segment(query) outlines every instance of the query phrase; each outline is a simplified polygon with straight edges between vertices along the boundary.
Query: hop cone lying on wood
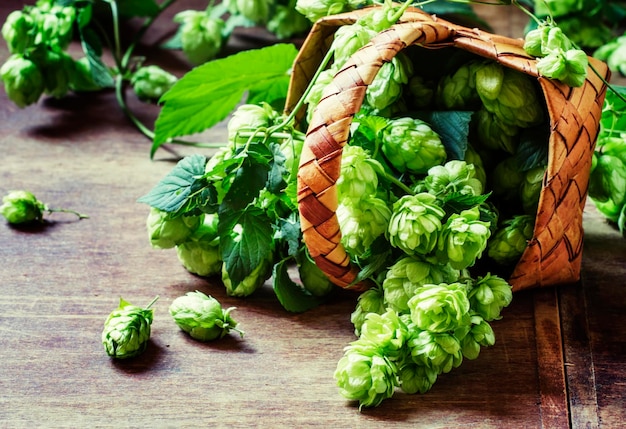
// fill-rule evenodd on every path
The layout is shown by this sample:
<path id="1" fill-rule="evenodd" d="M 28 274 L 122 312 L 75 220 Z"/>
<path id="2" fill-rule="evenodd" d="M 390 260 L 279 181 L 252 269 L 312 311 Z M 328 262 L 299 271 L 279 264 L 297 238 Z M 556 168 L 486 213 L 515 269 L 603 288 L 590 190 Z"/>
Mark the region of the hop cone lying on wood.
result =
<path id="1" fill-rule="evenodd" d="M 153 310 L 149 308 L 155 303 L 158 298 L 157 296 L 146 308 L 135 306 L 121 298 L 119 307 L 110 313 L 104 324 L 104 329 L 102 333 L 102 340 L 105 350 L 110 357 L 121 359 L 130 358 L 141 354 L 146 348 L 151 332 L 151 324 L 153 320 Z"/>

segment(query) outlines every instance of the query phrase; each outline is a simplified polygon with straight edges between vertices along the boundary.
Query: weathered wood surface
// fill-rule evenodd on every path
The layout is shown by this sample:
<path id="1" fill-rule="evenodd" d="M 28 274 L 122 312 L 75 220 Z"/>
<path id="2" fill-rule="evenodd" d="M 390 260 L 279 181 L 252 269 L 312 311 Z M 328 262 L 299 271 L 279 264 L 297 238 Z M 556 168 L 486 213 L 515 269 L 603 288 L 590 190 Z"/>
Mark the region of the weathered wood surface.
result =
<path id="1" fill-rule="evenodd" d="M 486 428 L 593 427 L 622 427 L 626 417 L 626 375 L 624 311 L 626 304 L 626 242 L 590 207 L 585 219 L 586 237 L 581 284 L 518 293 L 501 320 L 493 324 L 498 344 L 439 379 L 431 391 L 424 395 L 398 394 L 375 409 L 360 411 L 339 395 L 332 375 L 344 346 L 354 339 L 349 317 L 357 296 L 339 290 L 330 302 L 305 314 L 288 314 L 278 304 L 269 285 L 247 299 L 228 298 L 218 280 L 208 281 L 188 274 L 178 262 L 174 251 L 151 249 L 145 229 L 147 207 L 135 201 L 172 168 L 173 155 L 160 150 L 155 161 L 148 160 L 150 143 L 136 132 L 117 107 L 112 93 L 45 101 L 20 111 L 0 92 L 0 146 L 3 158 L 0 173 L 0 193 L 20 187 L 31 191 L 52 206 L 69 207 L 90 215 L 90 219 L 76 222 L 71 215 L 55 214 L 44 228 L 22 229 L 0 224 L 0 427 L 337 427 L 477 427 Z M 210 293 L 227 306 L 237 306 L 234 315 L 247 335 L 242 340 L 234 334 L 217 343 L 202 344 L 189 339 L 172 322 L 166 310 L 172 299 L 194 289 Z M 104 320 L 121 296 L 139 305 L 147 303 L 158 294 L 150 346 L 142 356 L 128 361 L 113 361 L 107 357 L 99 340 Z M 132 100 L 134 109 L 143 109 L 142 119 L 153 122 L 157 111 Z M 0 20 L 23 3 L 5 0 L 0 6 Z M 519 16 L 502 13 L 503 29 Z M 224 137 L 220 127 L 206 136 L 214 141 Z M 4 44 L 0 49 L 0 63 L 9 57 Z"/>

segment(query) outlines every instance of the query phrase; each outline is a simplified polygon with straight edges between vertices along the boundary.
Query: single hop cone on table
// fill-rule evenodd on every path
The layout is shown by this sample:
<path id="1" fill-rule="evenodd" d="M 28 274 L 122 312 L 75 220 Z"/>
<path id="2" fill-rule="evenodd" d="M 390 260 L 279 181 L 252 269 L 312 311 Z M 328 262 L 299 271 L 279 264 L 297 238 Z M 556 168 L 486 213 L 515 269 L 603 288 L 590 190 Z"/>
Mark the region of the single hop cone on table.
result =
<path id="1" fill-rule="evenodd" d="M 146 308 L 143 308 L 133 305 L 121 298 L 119 307 L 110 313 L 105 322 L 102 334 L 102 341 L 106 352 L 110 357 L 121 359 L 132 358 L 144 352 L 151 334 L 151 326 L 153 319 L 153 310 L 150 308 L 158 298 L 157 296 Z"/>

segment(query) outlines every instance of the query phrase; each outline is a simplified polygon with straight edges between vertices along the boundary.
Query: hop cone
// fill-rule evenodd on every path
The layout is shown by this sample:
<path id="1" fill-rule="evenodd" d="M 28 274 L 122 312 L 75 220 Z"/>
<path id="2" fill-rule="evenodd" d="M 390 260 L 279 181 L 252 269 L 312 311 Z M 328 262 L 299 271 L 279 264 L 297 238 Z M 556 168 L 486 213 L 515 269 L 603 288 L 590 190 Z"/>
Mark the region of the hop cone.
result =
<path id="1" fill-rule="evenodd" d="M 498 163 L 493 170 L 491 177 L 491 184 L 493 195 L 503 200 L 509 200 L 518 198 L 521 185 L 524 178 L 524 174 L 520 168 L 516 157 L 511 156 Z"/>
<path id="2" fill-rule="evenodd" d="M 355 336 L 360 336 L 362 326 L 368 314 L 373 313 L 382 314 L 386 311 L 382 290 L 377 287 L 373 287 L 360 294 L 358 298 L 356 307 L 351 316 L 351 322 L 353 323 L 355 330 Z"/>
<path id="3" fill-rule="evenodd" d="M 151 100 L 157 100 L 177 82 L 177 77 L 158 66 L 154 65 L 141 67 L 134 73 L 131 79 L 131 83 L 134 91 L 140 99 Z"/>
<path id="4" fill-rule="evenodd" d="M 307 31 L 310 27 L 310 21 L 291 6 L 279 4 L 275 5 L 276 9 L 269 20 L 266 25 L 267 29 L 276 36 L 279 40 L 287 39 L 293 36 L 301 34 Z"/>
<path id="5" fill-rule="evenodd" d="M 307 18 L 312 22 L 314 22 L 323 17 L 353 10 L 367 2 L 364 0 L 297 0 L 295 7 L 296 10 Z"/>
<path id="6" fill-rule="evenodd" d="M 394 310 L 388 310 L 381 314 L 377 313 L 368 313 L 361 327 L 359 340 L 356 343 L 362 343 L 375 348 L 380 353 L 393 361 L 399 361 L 403 348 L 408 335 L 407 327 Z"/>
<path id="7" fill-rule="evenodd" d="M 391 216 L 391 212 L 386 202 L 379 198 L 371 196 L 366 196 L 358 200 L 351 200 L 346 204 L 339 204 L 336 211 L 342 235 L 341 242 L 349 253 L 354 256 L 362 256 L 368 252 L 373 242 L 379 237 L 384 234 L 388 227 Z"/>
<path id="8" fill-rule="evenodd" d="M 189 292 L 185 295 L 177 298 L 172 302 L 169 308 L 169 312 L 175 322 L 183 331 L 188 333 L 191 337 L 200 341 L 210 341 L 215 339 L 222 338 L 232 330 L 236 330 L 237 322 L 229 315 L 234 308 L 223 309 L 221 305 L 216 299 L 196 290 L 195 292 Z M 243 332 L 239 331 L 242 336 Z"/>
<path id="9" fill-rule="evenodd" d="M 318 297 L 325 296 L 333 290 L 334 285 L 324 273 L 306 253 L 300 259 L 300 263 L 298 266 L 298 272 L 304 288 L 313 295 Z"/>
<path id="10" fill-rule="evenodd" d="M 521 184 L 521 196 L 524 212 L 532 215 L 536 214 L 539 201 L 543 185 L 543 180 L 545 172 L 545 167 L 537 167 L 527 171 Z"/>
<path id="11" fill-rule="evenodd" d="M 262 286 L 267 279 L 271 276 L 272 264 L 272 258 L 264 259 L 257 267 L 255 267 L 249 275 L 240 282 L 236 284 L 233 283 L 229 275 L 225 264 L 222 265 L 222 270 L 221 277 L 227 293 L 230 296 L 243 297 L 248 296 Z"/>
<path id="12" fill-rule="evenodd" d="M 481 189 L 485 189 L 487 185 L 487 175 L 481 155 L 475 150 L 473 146 L 468 145 L 465 155 L 464 161 L 469 165 L 473 165 L 475 178 L 480 182 L 482 187 Z"/>
<path id="13" fill-rule="evenodd" d="M 499 120 L 505 124 L 521 127 L 528 127 L 539 124 L 543 119 L 543 109 L 535 88 L 529 77 L 517 71 L 508 68 L 504 68 L 504 75 L 502 84 L 499 93 L 494 97 L 488 98 L 481 95 L 481 99 L 485 108 L 496 116 Z"/>
<path id="14" fill-rule="evenodd" d="M 475 261 L 481 256 L 487 245 L 487 241 L 491 234 L 489 222 L 480 221 L 480 213 L 478 207 L 477 207 L 457 213 L 452 214 L 442 229 L 437 243 L 436 256 L 441 261 L 447 261 L 453 268 L 461 270 L 465 269 L 474 265 Z"/>
<path id="15" fill-rule="evenodd" d="M 471 316 L 471 324 L 455 331 L 455 336 L 460 339 L 461 348 L 464 357 L 471 360 L 476 359 L 479 355 L 481 346 L 485 347 L 495 345 L 495 335 L 490 325 L 479 315 L 475 314 Z"/>
<path id="16" fill-rule="evenodd" d="M 218 215 L 205 215 L 203 224 L 184 242 L 176 246 L 177 254 L 179 260 L 188 271 L 199 276 L 212 276 L 221 273 L 222 261 L 219 246 L 219 238 L 217 234 Z"/>
<path id="17" fill-rule="evenodd" d="M 484 147 L 495 150 L 501 150 L 510 154 L 515 154 L 519 141 L 518 136 L 519 132 L 519 128 L 513 125 L 505 124 L 494 114 L 485 109 L 481 109 L 476 112 L 475 116 L 477 137 L 480 142 Z"/>
<path id="18" fill-rule="evenodd" d="M 467 288 L 463 283 L 456 283 L 427 284 L 418 289 L 415 294 L 408 302 L 409 310 L 410 308 L 411 319 L 417 328 L 433 332 L 446 332 L 453 331 L 463 326 L 469 325 L 470 320 L 469 316 L 470 304 L 467 294 Z"/>
<path id="19" fill-rule="evenodd" d="M 354 202 L 360 200 L 365 196 L 375 195 L 378 187 L 378 180 L 377 171 L 383 171 L 383 168 L 378 161 L 374 160 L 366 150 L 359 146 L 354 146 L 348 145 L 344 147 L 342 155 L 340 175 L 336 183 L 340 202 L 348 199 Z"/>
<path id="20" fill-rule="evenodd" d="M 331 48 L 334 49 L 334 62 L 341 66 L 359 49 L 368 43 L 373 36 L 377 34 L 377 32 L 357 22 L 357 23 L 350 25 L 345 25 L 338 28 L 334 35 L 334 39 Z"/>
<path id="21" fill-rule="evenodd" d="M 39 67 L 32 61 L 19 54 L 12 54 L 0 69 L 0 76 L 4 83 L 5 90 L 9 99 L 15 103 L 18 107 L 22 108 L 37 102 L 44 90 L 43 75 Z"/>
<path id="22" fill-rule="evenodd" d="M 475 79 L 476 69 L 480 66 L 480 62 L 471 61 L 458 68 L 454 73 L 446 76 L 441 80 L 437 88 L 436 97 L 436 101 L 438 105 L 448 110 L 463 110 L 472 109 L 479 104 L 480 100 L 476 88 Z"/>
<path id="23" fill-rule="evenodd" d="M 410 255 L 419 254 L 426 255 L 434 249 L 437 242 L 438 234 L 442 227 L 441 221 L 445 215 L 445 211 L 437 205 L 437 199 L 434 195 L 426 193 L 421 193 L 414 195 L 406 195 L 400 198 L 394 205 L 387 233 L 390 243 Z"/>
<path id="24" fill-rule="evenodd" d="M 423 394 L 429 391 L 436 381 L 438 375 L 438 371 L 423 365 L 417 364 L 411 361 L 406 361 L 399 370 L 398 376 L 400 387 L 404 392 L 410 394 L 421 393 Z"/>
<path id="25" fill-rule="evenodd" d="M 409 340 L 408 345 L 413 361 L 418 365 L 423 366 L 437 373 L 448 373 L 454 368 L 458 367 L 462 363 L 463 357 L 460 341 L 452 334 L 448 333 L 437 333 L 416 329 L 412 330 L 413 334 Z"/>
<path id="26" fill-rule="evenodd" d="M 472 288 L 468 294 L 472 310 L 488 322 L 499 319 L 502 309 L 510 304 L 512 300 L 512 293 L 511 286 L 507 281 L 500 277 L 495 275 L 488 274 L 483 277 L 479 277 L 475 282 Z"/>
<path id="27" fill-rule="evenodd" d="M 46 209 L 46 205 L 41 202 L 30 192 L 19 190 L 14 190 L 5 195 L 2 200 L 3 203 L 0 207 L 0 212 L 10 224 L 15 224 L 25 223 L 33 221 L 41 221 L 43 217 L 43 213 Z"/>
<path id="28" fill-rule="evenodd" d="M 134 357 L 142 353 L 147 346 L 151 331 L 151 324 L 153 320 L 153 310 L 149 309 L 156 300 L 156 298 L 146 309 L 132 305 L 121 297 L 119 307 L 108 316 L 104 324 L 104 329 L 102 333 L 102 340 L 106 353 L 112 357 L 122 359 Z"/>
<path id="29" fill-rule="evenodd" d="M 400 172 L 421 173 L 426 173 L 429 168 L 443 163 L 446 159 L 446 152 L 440 138 L 431 128 L 428 124 L 421 120 L 407 117 L 392 120 L 382 133 L 382 148 L 383 152 L 392 165 Z"/>
<path id="30" fill-rule="evenodd" d="M 19 10 L 15 10 L 8 15 L 2 27 L 2 35 L 6 42 L 10 53 L 15 54 L 21 54 L 34 43 L 36 32 L 36 24 L 30 14 L 24 11 Z"/>
<path id="31" fill-rule="evenodd" d="M 375 347 L 366 348 L 362 347 L 352 348 L 348 347 L 343 357 L 339 360 L 334 375 L 342 395 L 349 400 L 358 400 L 361 407 L 374 407 L 393 395 L 395 388 L 398 384 L 396 376 L 397 369 L 396 365 L 383 355 L 379 353 Z"/>
<path id="32" fill-rule="evenodd" d="M 389 308 L 393 309 L 399 312 L 409 312 L 409 307 L 408 302 L 417 292 L 420 288 L 426 284 L 435 284 L 453 282 L 459 278 L 460 274 L 458 270 L 452 269 L 449 265 L 440 264 L 433 261 L 407 256 L 394 263 L 387 272 L 382 285 L 385 301 Z"/>
<path id="33" fill-rule="evenodd" d="M 509 265 L 517 262 L 526 248 L 528 241 L 532 238 L 535 220 L 534 216 L 528 215 L 517 215 L 502 224 L 488 244 L 488 255 L 498 263 L 504 265 Z"/>
<path id="34" fill-rule="evenodd" d="M 366 103 L 377 112 L 383 111 L 395 103 L 401 96 L 403 86 L 407 84 L 413 72 L 412 63 L 404 54 L 399 53 L 389 62 L 384 63 L 367 89 L 366 94 Z"/>
<path id="35" fill-rule="evenodd" d="M 153 247 L 163 249 L 172 248 L 187 241 L 191 234 L 197 230 L 203 221 L 203 216 L 182 216 L 174 217 L 167 212 L 151 207 L 146 224 L 151 244 Z"/>
<path id="36" fill-rule="evenodd" d="M 180 24 L 180 33 L 182 48 L 183 52 L 192 63 L 198 65 L 214 58 L 221 49 L 223 41 L 222 33 L 225 27 L 225 21 L 213 18 L 203 11 L 185 10 L 174 16 L 173 21 Z"/>
<path id="37" fill-rule="evenodd" d="M 262 105 L 250 104 L 244 104 L 238 107 L 232 115 L 227 125 L 228 137 L 230 142 L 245 144 L 249 137 L 238 136 L 239 132 L 253 132 L 258 129 L 267 127 L 271 125 L 278 115 L 268 104 L 264 103 Z"/>
<path id="38" fill-rule="evenodd" d="M 588 60 L 587 55 L 584 51 L 576 49 L 571 49 L 566 51 L 552 52 L 539 60 L 537 63 L 537 70 L 546 77 L 558 80 L 572 87 L 579 87 L 584 84 L 587 74 Z"/>
<path id="39" fill-rule="evenodd" d="M 476 170 L 473 164 L 470 164 L 465 161 L 457 160 L 452 160 L 442 165 L 434 166 L 428 170 L 428 174 L 424 179 L 423 183 L 428 192 L 434 195 L 443 195 L 451 193 L 460 193 L 470 195 L 477 196 L 482 194 L 483 188 L 480 180 L 476 178 Z"/>

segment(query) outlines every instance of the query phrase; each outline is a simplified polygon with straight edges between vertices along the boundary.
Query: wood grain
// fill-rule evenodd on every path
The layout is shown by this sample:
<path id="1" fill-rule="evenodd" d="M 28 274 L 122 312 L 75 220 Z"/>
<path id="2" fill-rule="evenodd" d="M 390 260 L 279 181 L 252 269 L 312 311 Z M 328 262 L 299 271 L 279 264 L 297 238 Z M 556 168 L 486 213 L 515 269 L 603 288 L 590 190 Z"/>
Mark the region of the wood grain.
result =
<path id="1" fill-rule="evenodd" d="M 624 420 L 625 372 L 623 354 L 626 331 L 623 324 L 626 251 L 616 232 L 596 215 L 588 220 L 582 284 L 551 292 L 519 291 L 501 320 L 493 323 L 497 344 L 481 352 L 480 357 L 439 378 L 432 390 L 423 396 L 398 393 L 379 408 L 361 411 L 340 396 L 332 375 L 343 348 L 354 338 L 349 318 L 357 295 L 339 289 L 325 305 L 304 314 L 289 314 L 280 307 L 268 285 L 246 300 L 228 297 L 217 279 L 203 279 L 189 274 L 179 264 L 173 251 L 151 249 L 145 229 L 147 207 L 135 202 L 172 168 L 174 155 L 160 150 L 155 161 L 148 160 L 150 143 L 140 136 L 121 114 L 111 93 L 46 100 L 22 110 L 15 107 L 0 89 L 0 146 L 3 156 L 0 174 L 0 192 L 25 187 L 52 206 L 70 207 L 90 215 L 90 220 L 76 221 L 71 215 L 52 215 L 50 223 L 38 228 L 13 228 L 0 222 L 0 428 L 162 427 L 167 428 L 221 427 L 446 428 L 473 426 L 479 428 L 548 428 L 569 416 L 568 398 L 572 409 L 573 427 L 586 427 L 586 421 L 608 428 L 618 427 Z M 173 299 L 192 289 L 210 293 L 227 306 L 237 306 L 233 314 L 246 334 L 242 340 L 234 334 L 217 343 L 202 344 L 189 339 L 170 319 L 166 309 Z M 121 296 L 139 305 L 146 304 L 158 294 L 151 341 L 145 354 L 126 362 L 108 359 L 99 340 L 104 321 Z M 565 326 L 561 334 L 566 362 L 577 365 L 572 369 L 553 353 L 560 348 L 537 323 L 539 313 L 549 327 Z M 568 396 L 556 389 L 551 403 L 545 401 L 547 374 L 561 374 L 566 368 Z M 586 334 L 558 317 L 567 308 L 585 320 Z M 157 111 L 129 98 L 146 122 L 153 121 Z M 0 6 L 0 20 L 23 2 L 6 0 Z M 210 142 L 224 137 L 223 126 L 206 134 Z M 1 63 L 9 56 L 4 46 L 0 48 Z M 575 384 L 582 399 L 572 401 Z M 176 148 L 182 154 L 195 152 Z M 557 420 L 545 419 L 548 412 Z"/>

